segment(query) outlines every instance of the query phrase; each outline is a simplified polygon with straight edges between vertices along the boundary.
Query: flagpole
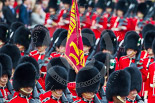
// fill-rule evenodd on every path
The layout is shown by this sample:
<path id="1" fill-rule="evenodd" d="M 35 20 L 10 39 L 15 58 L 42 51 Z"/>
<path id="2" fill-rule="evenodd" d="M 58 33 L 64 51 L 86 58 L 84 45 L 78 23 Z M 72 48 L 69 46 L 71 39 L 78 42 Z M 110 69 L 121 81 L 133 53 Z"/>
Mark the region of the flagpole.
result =
<path id="1" fill-rule="evenodd" d="M 76 23 L 76 30 L 77 34 L 76 35 L 78 36 L 78 22 L 77 13 L 76 9 L 77 11 L 76 4 L 77 6 L 77 2 L 78 1 L 74 0 L 75 6 L 74 4 L 75 9 L 76 17 L 75 15 Z M 77 69 L 76 71 L 75 69 L 76 75 L 78 73 Z M 78 43 L 78 38 L 77 39 L 77 45 Z"/>
<path id="2" fill-rule="evenodd" d="M 77 0 L 74 0 L 75 4 L 76 18 L 75 16 L 76 20 L 76 27 L 77 31 L 76 29 L 77 33 L 76 36 L 77 34 L 77 45 L 78 43 L 78 33 L 79 35 L 78 28 L 79 30 L 78 26 L 78 22 L 77 13 L 77 9 L 76 4 L 77 6 Z"/>

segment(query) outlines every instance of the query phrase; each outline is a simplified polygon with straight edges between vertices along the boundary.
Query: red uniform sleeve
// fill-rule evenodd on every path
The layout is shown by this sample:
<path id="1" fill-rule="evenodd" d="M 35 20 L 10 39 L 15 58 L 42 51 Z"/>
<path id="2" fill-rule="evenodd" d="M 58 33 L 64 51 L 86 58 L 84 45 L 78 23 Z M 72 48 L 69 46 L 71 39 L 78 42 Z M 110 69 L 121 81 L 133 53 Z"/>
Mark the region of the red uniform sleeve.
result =
<path id="1" fill-rule="evenodd" d="M 119 64 L 117 56 L 115 59 L 116 61 L 115 71 L 119 70 Z"/>
<path id="2" fill-rule="evenodd" d="M 143 64 L 143 69 L 140 70 L 142 75 L 143 82 L 146 82 L 147 81 L 147 77 L 148 73 L 146 66 L 147 64 L 147 60 L 149 59 L 146 59 L 148 58 L 144 59 Z"/>
<path id="3" fill-rule="evenodd" d="M 117 70 L 122 70 L 123 68 L 122 64 L 123 62 L 122 58 L 123 60 L 122 56 L 119 60 L 119 69 Z"/>

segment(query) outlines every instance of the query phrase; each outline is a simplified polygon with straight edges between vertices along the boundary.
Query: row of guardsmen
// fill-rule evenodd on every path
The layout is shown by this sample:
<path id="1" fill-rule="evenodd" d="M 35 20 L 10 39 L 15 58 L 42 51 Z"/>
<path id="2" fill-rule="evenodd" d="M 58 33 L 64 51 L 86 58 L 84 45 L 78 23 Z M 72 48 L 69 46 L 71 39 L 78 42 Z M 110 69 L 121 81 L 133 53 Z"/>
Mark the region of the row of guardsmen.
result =
<path id="1" fill-rule="evenodd" d="M 47 103 L 71 103 L 75 102 L 80 103 L 105 103 L 109 102 L 120 103 L 130 102 L 132 103 L 143 102 L 145 99 L 145 103 L 154 103 L 155 99 L 155 93 L 154 89 L 155 85 L 155 72 L 154 65 L 155 43 L 154 39 L 155 35 L 155 28 L 154 24 L 149 23 L 144 26 L 142 30 L 141 35 L 134 31 L 129 31 L 123 35 L 125 36 L 120 42 L 117 37 L 117 33 L 110 29 L 104 29 L 99 35 L 100 38 L 95 39 L 96 35 L 94 31 L 88 28 L 83 28 L 81 32 L 82 32 L 82 37 L 85 56 L 86 66 L 83 68 L 76 74 L 66 59 L 64 58 L 67 34 L 67 30 L 62 27 L 62 28 L 55 29 L 54 33 L 50 34 L 48 29 L 42 25 L 38 25 L 30 30 L 24 26 L 25 25 L 19 22 L 14 22 L 16 23 L 11 24 L 10 29 L 5 23 L 0 23 L 0 67 L 1 71 L 0 80 L 0 101 L 4 103 L 6 102 L 13 103 L 40 103 L 38 102 Z M 52 38 L 49 36 L 52 35 Z"/>
<path id="2" fill-rule="evenodd" d="M 100 35 L 103 30 L 110 29 L 115 33 L 118 40 L 120 42 L 123 40 L 127 31 L 133 30 L 136 31 L 142 38 L 142 34 L 141 32 L 144 26 L 148 23 L 155 24 L 155 22 L 152 18 L 154 15 L 154 2 L 150 0 L 140 0 L 144 2 L 142 2 L 138 3 L 137 0 L 118 0 L 118 2 L 116 3 L 112 1 L 114 0 L 99 0 L 95 3 L 94 0 L 78 0 L 80 17 L 80 24 L 82 29 L 85 28 L 90 28 L 95 34 L 95 38 L 100 38 L 101 35 Z M 56 28 L 61 28 L 68 29 L 69 25 L 71 5 L 71 0 L 61 0 L 63 5 L 58 5 L 58 0 L 53 0 L 49 2 L 49 7 L 48 5 L 49 12 L 46 13 L 45 26 L 50 30 L 51 38 L 53 33 Z"/>
<path id="3" fill-rule="evenodd" d="M 75 102 L 80 103 L 105 103 L 109 102 L 120 103 L 138 103 L 142 102 L 149 103 L 154 103 L 155 99 L 155 71 L 154 67 L 155 43 L 155 26 L 152 24 L 146 24 L 142 30 L 143 38 L 142 38 L 134 31 L 128 31 L 125 36 L 124 40 L 118 46 L 118 41 L 116 36 L 113 31 L 108 29 L 103 31 L 101 34 L 101 38 L 96 40 L 94 32 L 90 28 L 85 28 L 81 30 L 82 35 L 83 45 L 86 63 L 86 66 L 76 73 L 64 56 L 68 30 L 61 28 L 56 29 L 54 33 L 52 38 L 50 38 L 50 34 L 48 29 L 43 25 L 37 25 L 31 30 L 27 29 L 21 22 L 14 22 L 9 29 L 6 24 L 2 23 L 0 25 L 0 67 L 1 71 L 0 86 L 0 99 L 3 103 L 7 102 L 12 103 L 40 103 L 38 102 L 47 103 L 71 103 Z"/>

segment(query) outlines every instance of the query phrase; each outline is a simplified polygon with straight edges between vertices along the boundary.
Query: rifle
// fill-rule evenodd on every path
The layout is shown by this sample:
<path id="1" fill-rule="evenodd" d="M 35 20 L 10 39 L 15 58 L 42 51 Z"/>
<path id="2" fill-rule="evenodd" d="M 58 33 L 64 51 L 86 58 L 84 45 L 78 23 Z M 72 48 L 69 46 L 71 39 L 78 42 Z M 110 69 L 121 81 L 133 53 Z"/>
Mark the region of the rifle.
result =
<path id="1" fill-rule="evenodd" d="M 102 103 L 108 103 L 107 99 L 106 98 L 106 94 L 104 90 L 103 89 L 102 87 L 99 91 L 100 96 L 102 97 L 101 102 Z"/>
<path id="2" fill-rule="evenodd" d="M 53 20 L 57 20 L 58 19 L 58 15 L 60 10 L 57 10 L 55 14 L 54 15 L 50 15 L 50 19 Z"/>
<path id="3" fill-rule="evenodd" d="M 91 19 L 94 13 L 95 11 L 96 13 L 96 8 L 93 8 L 92 12 L 90 16 Z"/>
<path id="4" fill-rule="evenodd" d="M 105 12 L 102 12 L 101 15 L 96 18 L 96 24 L 100 23 L 99 22 L 103 22 L 103 20 L 101 21 L 101 19 Z"/>
<path id="5" fill-rule="evenodd" d="M 120 19 L 119 22 L 119 26 L 127 25 L 126 21 L 127 23 L 126 19 L 134 8 L 135 8 L 135 4 L 130 4 L 129 8 L 125 15 L 124 15 L 123 19 Z M 124 21 L 125 21 L 125 22 L 124 23 Z"/>
<path id="6" fill-rule="evenodd" d="M 62 17 L 64 18 L 62 19 L 66 19 L 69 14 L 70 14 L 71 8 L 69 8 L 65 14 L 64 13 Z"/>
<path id="7" fill-rule="evenodd" d="M 33 97 L 30 101 L 30 103 L 41 103 L 40 99 L 39 101 L 39 96 L 36 86 L 35 86 L 32 93 Z"/>
<path id="8" fill-rule="evenodd" d="M 109 18 L 108 19 L 108 23 L 110 23 L 112 17 L 114 12 L 114 9 L 110 14 Z"/>
<path id="9" fill-rule="evenodd" d="M 85 18 L 88 11 L 89 10 L 84 10 L 86 11 L 82 14 L 84 15 L 80 17 L 80 22 L 86 21 L 84 20 L 87 18 Z"/>
<path id="10" fill-rule="evenodd" d="M 68 102 L 67 98 L 66 98 L 64 93 L 63 92 L 62 99 L 62 103 L 68 103 Z"/>
<path id="11" fill-rule="evenodd" d="M 144 17 L 143 21 L 139 22 L 138 25 L 139 28 L 142 28 L 146 25 L 144 25 L 146 21 L 150 19 L 154 14 L 154 7 L 151 7 L 148 12 L 146 16 Z"/>
<path id="12" fill-rule="evenodd" d="M 141 55 L 141 51 L 140 51 L 135 61 L 136 64 L 139 64 L 140 59 Z M 143 41 L 143 37 L 141 40 L 141 45 L 140 50 L 142 50 Z"/>
<path id="13" fill-rule="evenodd" d="M 7 43 L 8 44 L 10 44 L 12 41 L 12 39 L 14 32 L 11 32 L 10 37 L 7 39 L 9 39 Z"/>
<path id="14" fill-rule="evenodd" d="M 95 47 L 94 45 L 93 50 L 90 54 L 87 59 L 86 64 L 87 65 L 94 55 L 95 53 L 100 40 L 100 38 L 98 38 L 95 43 Z"/>
<path id="15" fill-rule="evenodd" d="M 8 96 L 8 100 L 12 99 L 14 95 L 15 92 L 9 80 L 7 84 L 8 89 L 11 94 L 9 95 Z"/>
<path id="16" fill-rule="evenodd" d="M 95 93 L 94 99 L 94 103 L 101 103 L 97 96 L 96 95 Z"/>
<path id="17" fill-rule="evenodd" d="M 131 66 L 132 67 L 136 67 L 140 70 L 141 69 L 143 69 L 143 67 L 137 67 L 137 65 L 142 63 L 139 63 L 141 55 L 141 51 L 140 51 L 135 60 L 135 63 L 131 63 L 130 67 Z M 142 50 L 143 38 L 141 41 L 141 48 L 140 46 L 141 49 L 139 50 Z"/>
<path id="18" fill-rule="evenodd" d="M 138 95 L 137 94 L 136 99 L 137 103 L 144 103 L 144 102 L 140 96 Z"/>
<path id="19" fill-rule="evenodd" d="M 69 103 L 73 103 L 73 98 L 77 98 L 74 96 L 72 96 L 72 95 L 68 88 L 66 88 L 65 93 L 67 99 Z"/>
<path id="20" fill-rule="evenodd" d="M 0 90 L 0 103 L 5 103 L 3 96 Z"/>
<path id="21" fill-rule="evenodd" d="M 37 82 L 36 87 L 38 89 L 40 93 L 40 94 L 44 94 L 45 92 L 39 82 Z"/>
<path id="22" fill-rule="evenodd" d="M 44 66 L 46 66 L 45 62 L 52 52 L 55 50 L 57 41 L 58 41 L 59 37 L 57 37 L 57 38 L 54 42 L 52 47 L 50 49 L 46 49 L 49 51 L 46 51 L 45 56 L 43 60 L 39 59 L 41 60 L 38 60 L 39 67 L 40 69 Z"/>
<path id="23" fill-rule="evenodd" d="M 119 45 L 115 54 L 114 55 L 114 59 L 116 57 L 118 53 L 121 46 L 123 45 L 124 41 L 125 40 L 122 40 Z"/>

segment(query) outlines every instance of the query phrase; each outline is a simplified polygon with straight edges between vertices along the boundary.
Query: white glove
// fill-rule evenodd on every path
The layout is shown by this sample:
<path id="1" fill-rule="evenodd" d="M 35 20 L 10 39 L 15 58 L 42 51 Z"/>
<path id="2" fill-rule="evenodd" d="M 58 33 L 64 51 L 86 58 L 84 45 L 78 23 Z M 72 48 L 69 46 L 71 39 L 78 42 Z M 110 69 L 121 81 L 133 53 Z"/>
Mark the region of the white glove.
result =
<path id="1" fill-rule="evenodd" d="M 144 99 L 144 103 L 148 103 L 148 99 Z"/>

